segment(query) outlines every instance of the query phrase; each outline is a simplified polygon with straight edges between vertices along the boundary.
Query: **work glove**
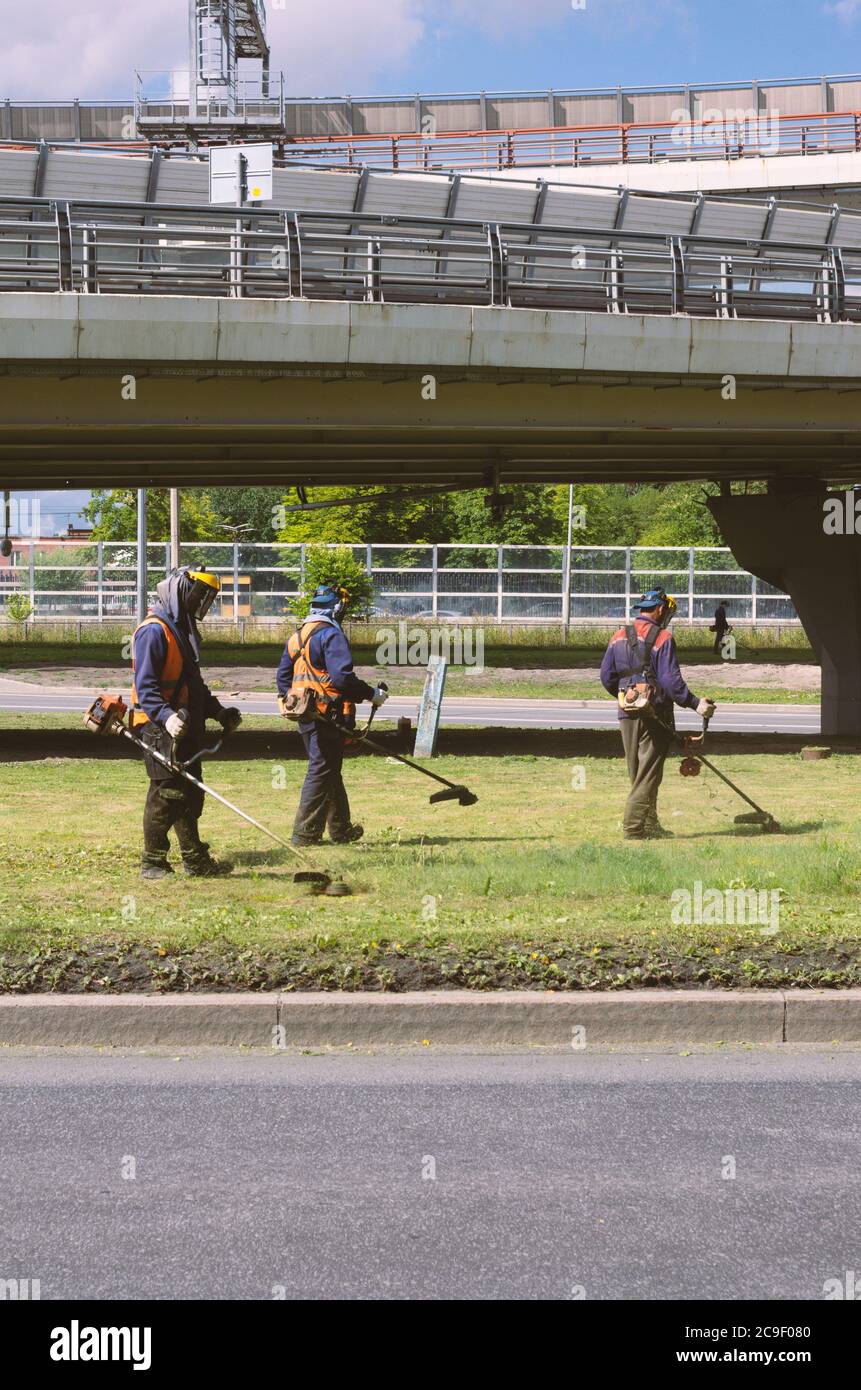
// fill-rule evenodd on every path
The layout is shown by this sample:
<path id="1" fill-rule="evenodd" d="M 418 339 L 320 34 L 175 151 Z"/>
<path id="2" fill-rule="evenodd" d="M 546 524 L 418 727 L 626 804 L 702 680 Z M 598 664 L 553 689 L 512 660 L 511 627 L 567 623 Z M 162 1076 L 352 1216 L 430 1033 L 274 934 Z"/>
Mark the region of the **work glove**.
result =
<path id="1" fill-rule="evenodd" d="M 716 708 L 715 702 L 708 698 L 701 698 L 696 708 L 696 713 L 703 718 L 710 719 L 714 715 Z"/>
<path id="2" fill-rule="evenodd" d="M 189 717 L 188 711 L 183 708 L 176 712 L 172 713 L 165 722 L 165 727 L 169 735 L 175 740 L 179 740 L 186 734 Z"/>
<path id="3" fill-rule="evenodd" d="M 219 716 L 219 721 L 226 735 L 238 728 L 242 721 L 242 716 L 239 708 L 231 707 L 222 710 Z"/>
<path id="4" fill-rule="evenodd" d="M 277 700 L 280 716 L 285 718 L 289 715 L 286 706 L 287 696 L 283 695 L 279 695 Z"/>
<path id="5" fill-rule="evenodd" d="M 380 683 L 374 690 L 371 701 L 374 708 L 377 709 L 384 704 L 389 697 L 389 692 L 387 687 L 384 683 Z"/>

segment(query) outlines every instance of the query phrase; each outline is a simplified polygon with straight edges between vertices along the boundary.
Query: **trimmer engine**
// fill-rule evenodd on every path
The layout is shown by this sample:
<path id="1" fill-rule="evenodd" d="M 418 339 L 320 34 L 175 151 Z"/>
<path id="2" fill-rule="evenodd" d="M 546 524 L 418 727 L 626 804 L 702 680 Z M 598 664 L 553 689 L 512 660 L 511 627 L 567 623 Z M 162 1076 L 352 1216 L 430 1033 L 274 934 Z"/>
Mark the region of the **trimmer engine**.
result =
<path id="1" fill-rule="evenodd" d="M 89 731 L 101 735 L 119 735 L 124 732 L 125 727 L 123 723 L 127 707 L 120 695 L 103 695 L 97 697 L 84 715 L 84 725 Z"/>

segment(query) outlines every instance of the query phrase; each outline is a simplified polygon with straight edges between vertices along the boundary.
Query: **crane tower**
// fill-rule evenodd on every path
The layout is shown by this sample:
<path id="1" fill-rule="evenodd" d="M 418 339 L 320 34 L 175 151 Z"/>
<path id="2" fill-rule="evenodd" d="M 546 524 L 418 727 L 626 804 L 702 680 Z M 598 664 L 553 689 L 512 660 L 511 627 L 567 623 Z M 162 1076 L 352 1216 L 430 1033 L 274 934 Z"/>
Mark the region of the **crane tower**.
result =
<path id="1" fill-rule="evenodd" d="M 283 74 L 277 92 L 272 94 L 270 78 L 270 48 L 266 33 L 265 0 L 188 0 L 188 30 L 189 60 L 187 72 L 164 74 L 137 74 L 136 125 L 141 134 L 158 143 L 208 144 L 233 140 L 284 137 Z"/>

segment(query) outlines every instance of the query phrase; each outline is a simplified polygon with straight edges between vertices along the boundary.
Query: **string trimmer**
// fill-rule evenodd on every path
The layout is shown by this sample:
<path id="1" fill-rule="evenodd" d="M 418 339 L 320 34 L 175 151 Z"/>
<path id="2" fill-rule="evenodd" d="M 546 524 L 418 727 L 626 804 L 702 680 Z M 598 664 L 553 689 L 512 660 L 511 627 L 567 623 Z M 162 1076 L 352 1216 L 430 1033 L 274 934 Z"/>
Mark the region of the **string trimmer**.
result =
<path id="1" fill-rule="evenodd" d="M 780 825 L 771 814 L 760 807 L 710 761 L 704 757 L 702 750 L 708 729 L 709 717 L 703 717 L 703 732 L 699 735 L 687 735 L 683 737 L 684 756 L 681 761 L 679 770 L 682 776 L 698 776 L 703 764 L 735 792 L 743 801 L 753 808 L 751 812 L 741 813 L 734 818 L 734 823 L 760 825 L 768 834 L 780 831 Z"/>
<path id="2" fill-rule="evenodd" d="M 429 801 L 433 804 L 456 799 L 461 806 L 470 806 L 477 803 L 478 797 L 462 784 L 457 784 L 433 772 L 414 761 L 369 738 L 368 734 L 376 712 L 375 706 L 364 729 L 360 731 L 349 730 L 338 724 L 335 725 L 346 741 L 360 748 L 366 747 L 380 754 L 393 759 L 441 784 L 444 789 L 431 795 Z M 385 691 L 389 688 L 381 681 L 379 687 Z"/>
<path id="3" fill-rule="evenodd" d="M 296 848 L 246 813 L 208 785 L 191 774 L 187 769 L 204 756 L 212 755 L 220 749 L 222 740 L 212 747 L 201 751 L 185 762 L 170 758 L 141 740 L 122 722 L 128 709 L 120 696 L 99 695 L 84 715 L 84 724 L 87 729 L 101 736 L 112 735 L 125 737 L 142 752 L 150 755 L 176 775 L 181 777 L 218 801 L 259 831 L 287 850 L 306 867 L 293 875 L 293 882 L 320 885 L 328 894 L 340 896 L 347 895 L 351 890 L 341 881 L 333 881 L 328 873 L 314 868 L 311 860 Z"/>

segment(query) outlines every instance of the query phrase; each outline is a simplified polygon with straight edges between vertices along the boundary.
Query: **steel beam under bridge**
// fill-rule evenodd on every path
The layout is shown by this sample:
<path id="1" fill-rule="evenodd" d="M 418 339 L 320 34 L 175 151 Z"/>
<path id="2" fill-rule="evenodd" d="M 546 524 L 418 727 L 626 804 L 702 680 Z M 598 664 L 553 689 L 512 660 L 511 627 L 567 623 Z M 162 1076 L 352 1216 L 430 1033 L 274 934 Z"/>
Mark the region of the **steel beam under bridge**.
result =
<path id="1" fill-rule="evenodd" d="M 666 481 L 677 479 L 861 480 L 861 364 L 857 325 L 609 314 L 461 306 L 353 304 L 299 300 L 218 300 L 209 298 L 17 293 L 0 296 L 0 485 L 11 488 L 140 485 L 457 482 L 483 486 L 496 475 L 500 481 Z M 735 399 L 728 399 L 725 378 L 735 377 Z"/>

